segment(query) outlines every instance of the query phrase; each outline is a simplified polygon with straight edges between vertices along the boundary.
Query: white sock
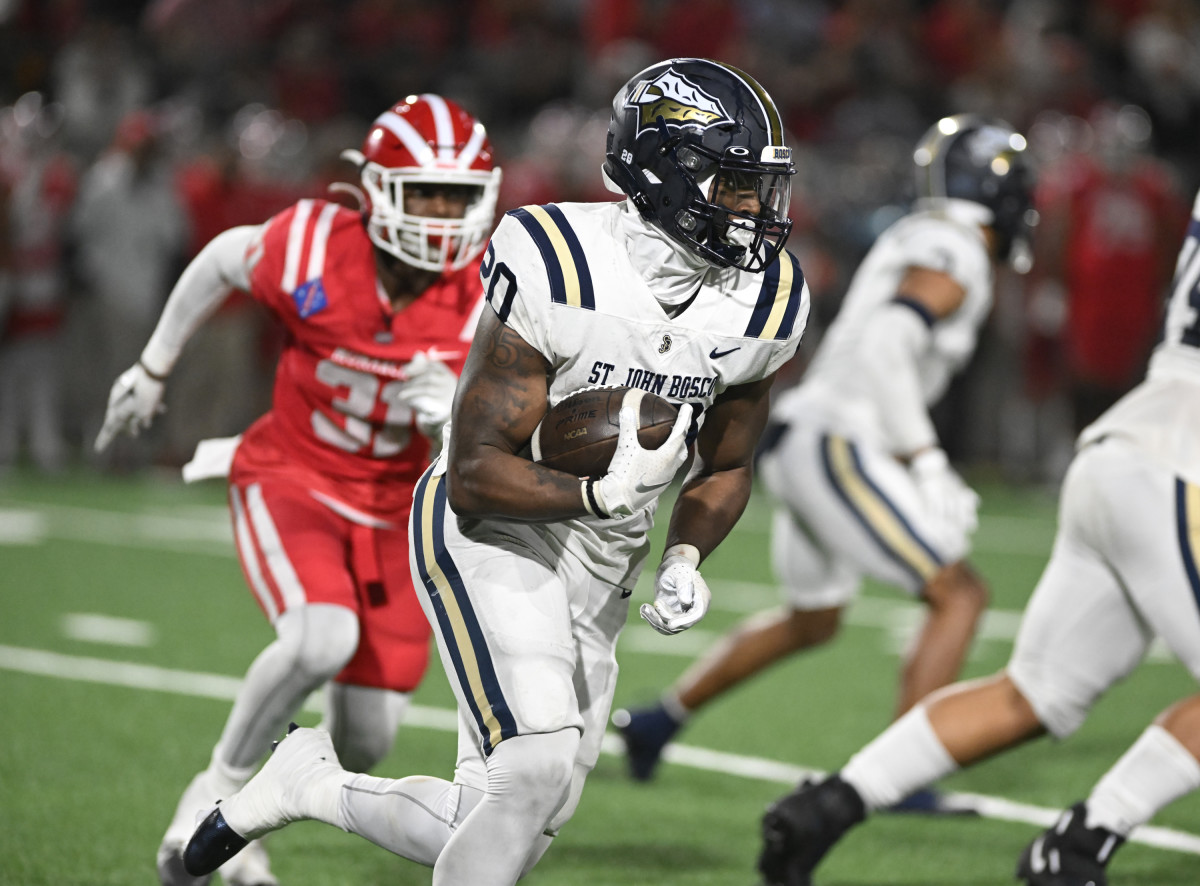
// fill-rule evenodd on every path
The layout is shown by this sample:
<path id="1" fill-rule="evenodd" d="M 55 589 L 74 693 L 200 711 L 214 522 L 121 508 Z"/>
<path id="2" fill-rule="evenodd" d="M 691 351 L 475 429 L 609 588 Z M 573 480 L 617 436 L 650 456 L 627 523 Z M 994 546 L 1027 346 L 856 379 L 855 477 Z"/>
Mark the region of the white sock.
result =
<path id="1" fill-rule="evenodd" d="M 677 693 L 673 691 L 667 691 L 661 696 L 660 703 L 666 712 L 677 724 L 682 725 L 687 722 L 691 715 L 691 711 L 683 705 Z"/>
<path id="2" fill-rule="evenodd" d="M 1169 731 L 1152 724 L 1100 780 L 1087 800 L 1087 824 L 1089 828 L 1102 826 L 1124 837 L 1135 827 L 1147 822 L 1161 809 L 1182 796 L 1200 787 L 1200 763 Z"/>
<path id="3" fill-rule="evenodd" d="M 918 705 L 903 716 L 850 759 L 840 772 L 841 777 L 859 792 L 868 811 L 892 806 L 918 789 L 922 788 L 957 770 L 958 766 L 939 740 L 930 723 L 923 706 Z"/>

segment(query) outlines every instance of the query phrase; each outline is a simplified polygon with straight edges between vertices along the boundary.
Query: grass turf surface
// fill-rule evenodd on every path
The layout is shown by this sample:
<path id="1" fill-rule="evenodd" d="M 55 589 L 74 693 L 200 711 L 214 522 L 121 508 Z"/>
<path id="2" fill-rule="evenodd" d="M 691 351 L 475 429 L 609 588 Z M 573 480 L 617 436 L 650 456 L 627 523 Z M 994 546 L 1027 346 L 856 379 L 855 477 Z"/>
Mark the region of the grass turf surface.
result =
<path id="1" fill-rule="evenodd" d="M 243 584 L 229 541 L 221 486 L 184 487 L 172 480 L 116 480 L 80 474 L 52 482 L 17 473 L 0 485 L 0 648 L 0 699 L 0 885 L 94 886 L 156 882 L 152 858 L 182 786 L 206 761 L 228 711 L 228 701 L 172 692 L 190 671 L 238 678 L 271 635 Z M 605 755 L 588 783 L 579 811 L 527 882 L 531 884 L 722 884 L 753 884 L 760 811 L 788 786 L 667 763 L 648 786 L 628 781 L 621 758 Z M 835 768 L 888 722 L 893 702 L 899 651 L 915 612 L 901 594 L 872 585 L 833 645 L 780 665 L 701 712 L 680 739 L 690 745 L 826 769 Z M 818 871 L 820 886 L 987 886 L 1011 883 L 1016 854 L 1037 831 L 1030 825 L 982 819 L 879 815 L 851 834 Z M 1043 740 L 950 778 L 944 786 L 1058 808 L 1080 797 L 1161 708 L 1196 688 L 1178 664 L 1151 661 L 1102 700 L 1079 733 L 1061 744 Z M 659 638 L 634 615 L 622 641 L 618 706 L 649 701 L 705 647 L 746 612 L 771 604 L 766 503 L 757 496 L 737 531 L 704 567 L 718 602 L 700 627 L 676 638 Z M 973 652 L 966 676 L 991 673 L 1007 660 L 1013 626 L 1048 554 L 1054 523 L 1053 500 L 1040 493 L 986 485 L 975 563 L 992 585 L 995 612 Z M 269 839 L 273 866 L 283 886 L 428 884 L 428 871 L 327 826 L 300 822 Z M 1200 878 L 1200 856 L 1129 844 L 1111 865 L 1113 884 L 1194 885 Z M 406 727 L 378 774 L 451 774 L 455 742 L 451 732 Z M 67 632 L 65 617 L 81 612 L 148 624 L 145 645 L 114 645 Z M 54 652 L 74 670 L 73 678 L 24 673 L 12 664 L 13 650 Z M 101 666 L 110 661 L 157 669 L 163 689 L 116 686 Z M 1200 833 L 1200 797 L 1188 797 L 1161 813 L 1154 823 Z M 421 706 L 450 710 L 453 700 L 436 664 L 415 700 Z M 312 726 L 318 715 L 308 711 L 297 719 Z M 643 582 L 633 602 L 649 599 Z"/>

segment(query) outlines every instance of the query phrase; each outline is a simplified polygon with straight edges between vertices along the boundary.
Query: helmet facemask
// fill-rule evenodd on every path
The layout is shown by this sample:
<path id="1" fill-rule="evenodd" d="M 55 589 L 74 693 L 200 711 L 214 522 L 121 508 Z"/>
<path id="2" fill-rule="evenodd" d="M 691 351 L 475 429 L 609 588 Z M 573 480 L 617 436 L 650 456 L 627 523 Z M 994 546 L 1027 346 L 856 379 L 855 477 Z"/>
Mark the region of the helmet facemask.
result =
<path id="1" fill-rule="evenodd" d="M 389 168 L 368 161 L 361 169 L 361 180 L 369 201 L 370 211 L 367 227 L 369 237 L 376 246 L 412 266 L 431 271 L 456 270 L 466 266 L 482 251 L 492 226 L 499 188 L 500 172 L 452 171 L 441 172 L 419 168 Z M 424 198 L 441 191 L 447 204 L 464 206 L 462 217 L 419 215 L 405 210 L 413 197 Z"/>
<path id="2" fill-rule="evenodd" d="M 762 165 L 751 161 L 749 148 L 729 147 L 723 157 L 715 159 L 699 146 L 681 146 L 676 151 L 677 161 L 695 182 L 695 192 L 686 209 L 675 215 L 676 236 L 690 241 L 696 251 L 719 266 L 730 266 L 751 272 L 760 272 L 776 258 L 790 233 L 792 222 L 787 216 L 790 199 L 790 173 L 785 171 L 766 171 Z"/>

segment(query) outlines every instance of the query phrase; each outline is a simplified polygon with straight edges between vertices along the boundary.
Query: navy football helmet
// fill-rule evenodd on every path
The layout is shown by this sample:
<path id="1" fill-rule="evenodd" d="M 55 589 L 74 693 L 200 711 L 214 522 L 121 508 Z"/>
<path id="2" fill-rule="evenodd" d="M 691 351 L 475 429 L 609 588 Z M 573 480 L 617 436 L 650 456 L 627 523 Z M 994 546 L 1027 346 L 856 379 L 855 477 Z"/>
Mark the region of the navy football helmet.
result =
<path id="1" fill-rule="evenodd" d="M 914 151 L 917 196 L 926 199 L 961 199 L 981 205 L 990 211 L 990 226 L 997 236 L 997 257 L 1002 261 L 1010 261 L 1017 270 L 1028 270 L 1032 230 L 1037 222 L 1037 213 L 1032 207 L 1034 175 L 1027 151 L 1027 140 L 1004 121 L 968 114 L 961 114 L 941 119 L 927 131 Z"/>
<path id="2" fill-rule="evenodd" d="M 716 266 L 760 272 L 776 260 L 790 232 L 790 177 L 795 172 L 790 149 L 784 143 L 782 120 L 772 99 L 754 79 L 734 67 L 706 59 L 684 58 L 660 62 L 635 75 L 615 96 L 608 133 L 604 171 L 607 186 L 627 195 L 644 218 L 660 226 L 667 234 Z"/>

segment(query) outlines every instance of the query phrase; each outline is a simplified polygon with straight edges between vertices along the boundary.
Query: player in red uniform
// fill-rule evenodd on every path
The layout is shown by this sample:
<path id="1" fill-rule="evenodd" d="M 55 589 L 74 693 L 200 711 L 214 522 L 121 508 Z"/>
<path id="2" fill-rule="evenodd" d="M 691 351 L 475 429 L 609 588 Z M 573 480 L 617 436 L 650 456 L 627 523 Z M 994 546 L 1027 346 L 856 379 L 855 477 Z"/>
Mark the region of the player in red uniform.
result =
<path id="1" fill-rule="evenodd" d="M 327 682 L 325 723 L 346 766 L 365 771 L 387 754 L 409 697 L 427 667 L 429 626 L 415 598 L 408 563 L 407 524 L 413 489 L 438 442 L 482 303 L 479 260 L 493 221 L 500 176 L 484 126 L 454 103 L 434 94 L 410 97 L 375 119 L 361 150 L 343 154 L 358 164 L 368 207 L 361 214 L 323 200 L 302 200 L 260 226 L 236 227 L 217 236 L 183 272 L 140 359 L 114 383 L 97 448 L 102 450 L 118 432 L 140 433 L 160 410 L 164 383 L 189 337 L 235 288 L 246 290 L 277 317 L 288 333 L 276 373 L 273 407 L 237 441 L 205 441 L 184 473 L 190 478 L 228 474 L 235 540 L 247 581 L 277 637 L 252 663 L 207 768 L 195 776 L 183 795 L 158 852 L 158 872 L 164 886 L 194 886 L 209 879 L 188 877 L 179 858 L 201 809 L 241 788 L 310 692 Z M 228 886 L 275 884 L 261 846 L 220 869 Z"/>

